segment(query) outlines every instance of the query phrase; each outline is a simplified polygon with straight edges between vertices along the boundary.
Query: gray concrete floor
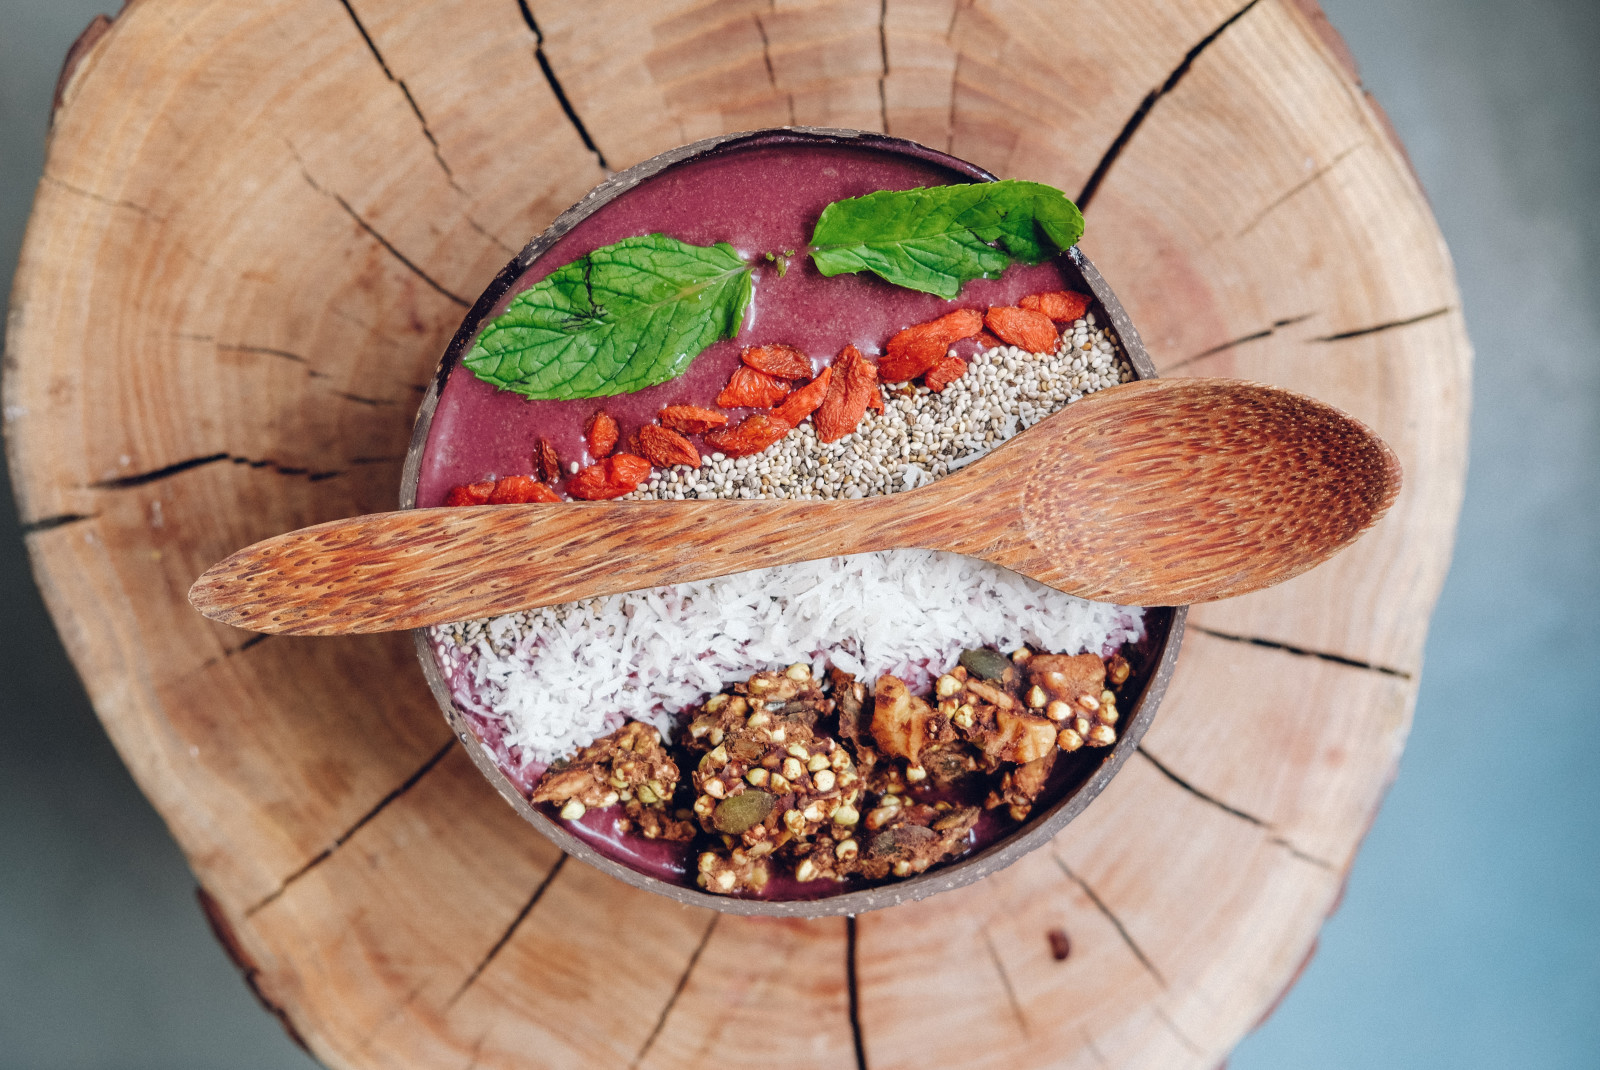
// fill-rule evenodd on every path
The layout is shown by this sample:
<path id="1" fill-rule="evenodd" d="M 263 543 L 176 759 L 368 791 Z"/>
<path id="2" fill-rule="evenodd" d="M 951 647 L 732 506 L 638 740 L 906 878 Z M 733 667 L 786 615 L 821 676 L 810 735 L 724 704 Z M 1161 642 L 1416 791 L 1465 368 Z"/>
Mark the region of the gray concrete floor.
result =
<path id="1" fill-rule="evenodd" d="M 1412 739 L 1400 773 L 1312 965 L 1277 1013 L 1234 1054 L 1233 1068 L 1571 1068 L 1600 1066 L 1600 667 L 1600 273 L 1600 64 L 1600 6 L 1592 0 L 1324 0 L 1410 149 L 1457 261 L 1467 320 L 1478 352 L 1472 466 L 1455 561 L 1434 625 Z M 183 860 L 109 746 L 61 652 L 29 577 L 7 485 L 0 492 L 0 899 L 0 1068 L 305 1068 L 310 1064 L 257 1006 L 204 927 Z M 65 47 L 107 0 L 0 0 L 0 291 L 7 291 L 42 153 L 50 91 Z"/>

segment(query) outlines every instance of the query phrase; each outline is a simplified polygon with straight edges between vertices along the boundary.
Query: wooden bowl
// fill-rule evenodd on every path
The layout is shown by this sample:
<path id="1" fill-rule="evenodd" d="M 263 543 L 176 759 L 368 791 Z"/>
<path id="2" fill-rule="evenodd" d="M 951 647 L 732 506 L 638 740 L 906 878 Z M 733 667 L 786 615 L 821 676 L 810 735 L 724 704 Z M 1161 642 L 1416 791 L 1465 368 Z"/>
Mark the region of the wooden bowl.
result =
<path id="1" fill-rule="evenodd" d="M 1187 607 L 1147 608 L 1145 635 L 1131 659 L 1138 687 L 1118 740 L 1110 749 L 1076 752 L 1052 774 L 1052 784 L 1033 814 L 1015 830 L 962 858 L 941 864 L 920 875 L 804 900 L 763 900 L 717 895 L 640 872 L 604 855 L 531 804 L 504 772 L 455 702 L 423 629 L 414 633 L 419 659 L 434 697 L 472 761 L 514 809 L 564 851 L 635 887 L 726 913 L 795 917 L 853 915 L 918 899 L 969 884 L 1008 865 L 1053 837 L 1100 793 L 1131 754 L 1150 725 L 1176 664 Z M 910 141 L 859 130 L 794 127 L 713 137 L 665 152 L 612 176 L 558 218 L 505 266 L 471 308 L 441 359 L 419 409 L 402 476 L 401 508 L 414 508 L 426 443 L 444 384 L 494 308 L 526 270 L 568 232 L 600 208 L 666 169 L 712 154 L 785 144 L 842 145 L 905 155 L 943 165 L 978 181 L 996 181 L 996 176 L 976 166 Z M 1059 259 L 1062 273 L 1093 295 L 1096 318 L 1113 329 L 1138 379 L 1155 377 L 1156 371 L 1125 311 L 1094 265 L 1075 247 Z"/>

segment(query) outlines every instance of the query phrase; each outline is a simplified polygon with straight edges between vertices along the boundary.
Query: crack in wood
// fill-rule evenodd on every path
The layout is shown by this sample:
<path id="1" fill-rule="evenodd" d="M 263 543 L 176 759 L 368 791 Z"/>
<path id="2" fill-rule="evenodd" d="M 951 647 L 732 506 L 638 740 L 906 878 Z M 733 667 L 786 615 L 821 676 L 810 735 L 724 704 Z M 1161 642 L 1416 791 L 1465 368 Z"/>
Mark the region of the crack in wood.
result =
<path id="1" fill-rule="evenodd" d="M 858 918 L 850 914 L 846 919 L 846 975 L 848 1002 L 848 1017 L 853 1040 L 853 1047 L 857 1070 L 869 1070 L 866 1054 L 860 1011 L 860 993 L 858 973 Z"/>
<path id="2" fill-rule="evenodd" d="M 446 1007 L 453 1007 L 472 986 L 509 942 L 523 922 L 530 914 L 566 864 L 569 856 L 563 853 L 537 886 L 528 900 L 458 989 L 447 1002 Z"/>
<path id="3" fill-rule="evenodd" d="M 1159 1020 L 1163 1022 L 1180 1043 L 1193 1054 L 1198 1056 L 1203 1054 L 1203 1049 L 1184 1032 L 1160 1005 L 1152 1005 L 1152 1011 Z"/>
<path id="4" fill-rule="evenodd" d="M 262 633 L 253 636 L 236 646 L 225 648 L 220 655 L 209 658 L 201 664 L 197 672 L 203 671 L 229 658 L 246 651 L 273 637 L 272 634 Z"/>
<path id="5" fill-rule="evenodd" d="M 1178 86 L 1199 56 L 1217 40 L 1224 32 L 1253 8 L 1260 0 L 1249 0 L 1246 4 L 1229 17 L 1189 50 L 1163 83 L 1145 96 L 1101 158 L 1076 200 L 1079 210 L 1085 212 L 1109 172 L 1158 101 Z"/>
<path id="6" fill-rule="evenodd" d="M 629 1070 L 636 1070 L 652 1048 L 688 982 L 721 917 L 719 913 L 713 911 L 706 927 L 675 987 L 662 1009 L 654 1026 L 630 1064 Z"/>
<path id="7" fill-rule="evenodd" d="M 773 92 L 782 94 L 786 99 L 791 126 L 798 124 L 793 93 L 785 93 L 778 85 L 770 50 L 770 42 L 764 22 L 759 14 L 752 16 L 762 43 L 763 58 Z M 769 9 L 775 9 L 776 0 L 769 0 Z"/>
<path id="8" fill-rule="evenodd" d="M 1226 813 L 1263 829 L 1272 829 L 1270 823 L 1252 814 L 1228 804 L 1200 789 L 1179 775 L 1149 752 L 1142 743 L 1136 747 L 1136 752 L 1148 761 L 1161 773 L 1177 786 Z"/>
<path id="9" fill-rule="evenodd" d="M 1354 329 L 1312 339 L 1312 341 L 1321 343 L 1336 342 L 1383 332 L 1416 324 L 1453 312 L 1454 306 L 1446 306 L 1407 318 Z"/>
<path id="10" fill-rule="evenodd" d="M 1414 678 L 1410 672 L 1379 664 L 1332 653 L 1314 650 L 1279 641 L 1224 632 L 1191 622 L 1187 625 L 1188 629 L 1222 640 L 1247 644 L 1280 651 L 1293 655 L 1317 659 L 1344 666 L 1370 671 L 1408 681 Z"/>
<path id="11" fill-rule="evenodd" d="M 1056 854 L 1052 851 L 1051 856 L 1064 875 L 1077 885 L 1106 919 L 1113 925 L 1125 944 L 1137 959 L 1163 989 L 1168 988 L 1168 983 L 1149 957 L 1144 953 L 1120 919 L 1088 884 L 1080 877 Z"/>
<path id="12" fill-rule="evenodd" d="M 216 342 L 215 346 L 219 351 L 236 352 L 273 356 L 302 364 L 310 364 L 309 360 L 304 356 L 288 351 L 264 346 Z"/>
<path id="13" fill-rule="evenodd" d="M 453 172 L 448 164 L 423 112 L 404 79 L 395 75 L 349 0 L 339 0 L 384 74 L 401 92 L 420 125 L 422 134 L 430 143 L 435 159 L 458 192 L 465 192 L 456 185 Z"/>
<path id="14" fill-rule="evenodd" d="M 1195 786 L 1149 752 L 1142 742 L 1136 748 L 1136 752 L 1148 761 L 1161 773 L 1177 786 L 1226 813 L 1275 835 L 1270 836 L 1268 842 L 1285 850 L 1294 857 L 1330 871 L 1337 871 L 1332 864 L 1299 848 L 1278 830 L 1274 824 L 1227 803 Z"/>
<path id="15" fill-rule="evenodd" d="M 125 209 L 159 222 L 164 221 L 148 208 L 131 201 L 111 198 L 76 185 L 51 174 L 46 173 L 41 176 L 41 181 L 51 184 L 74 194 L 108 207 Z"/>
<path id="16" fill-rule="evenodd" d="M 881 73 L 878 79 L 878 86 L 880 102 L 880 119 L 882 131 L 886 135 L 890 133 L 887 107 L 886 82 L 890 72 L 886 28 L 888 0 L 880 0 L 878 32 L 881 62 Z"/>
<path id="17" fill-rule="evenodd" d="M 1265 207 L 1243 228 L 1235 236 L 1236 240 L 1244 237 L 1274 211 L 1299 193 L 1320 181 L 1333 171 L 1341 162 L 1357 150 L 1370 143 L 1362 141 L 1345 149 L 1339 153 L 1328 163 L 1275 199 Z"/>
<path id="18" fill-rule="evenodd" d="M 992 963 L 999 978 L 1011 1009 L 1025 1037 L 1029 1035 L 1029 1028 L 1026 1016 L 1017 996 L 1015 989 L 989 932 L 986 928 L 981 931 L 985 945 Z"/>
<path id="19" fill-rule="evenodd" d="M 592 153 L 608 178 L 614 173 L 568 97 L 546 53 L 544 36 L 533 15 L 528 0 L 517 0 L 523 19 L 535 38 L 535 56 L 545 78 L 567 118 L 588 150 Z"/>
<path id="20" fill-rule="evenodd" d="M 381 407 L 393 406 L 399 403 L 394 400 L 368 397 L 343 391 L 331 391 L 333 395 L 349 401 L 370 406 Z"/>
<path id="21" fill-rule="evenodd" d="M 296 882 L 328 859 L 380 813 L 414 787 L 446 756 L 456 743 L 456 738 L 452 735 L 447 742 L 404 781 L 388 793 L 331 843 L 283 880 L 279 887 L 245 911 L 246 919 L 253 916 L 279 898 Z"/>
<path id="22" fill-rule="evenodd" d="M 1284 328 L 1303 322 L 1318 313 L 1310 312 L 1297 316 L 1276 320 L 1268 327 L 1217 345 L 1160 369 L 1164 375 L 1203 359 L 1232 349 L 1244 344 L 1269 337 Z"/>
<path id="23" fill-rule="evenodd" d="M 128 489 L 159 481 L 198 468 L 224 461 L 254 469 L 269 469 L 281 475 L 306 477 L 309 481 L 316 482 L 343 475 L 343 470 L 316 471 L 303 467 L 285 465 L 272 459 L 255 459 L 222 452 L 183 460 L 150 471 L 93 482 L 85 486 L 95 489 Z"/>
<path id="24" fill-rule="evenodd" d="M 289 149 L 300 165 L 304 179 L 314 190 L 336 202 L 357 225 L 405 267 L 440 295 L 465 308 L 471 308 L 471 303 L 443 286 L 403 253 L 359 214 L 341 194 L 324 187 L 315 180 L 291 144 Z"/>
<path id="25" fill-rule="evenodd" d="M 20 532 L 25 536 L 42 532 L 97 518 L 100 513 L 64 513 L 45 517 L 20 524 Z"/>

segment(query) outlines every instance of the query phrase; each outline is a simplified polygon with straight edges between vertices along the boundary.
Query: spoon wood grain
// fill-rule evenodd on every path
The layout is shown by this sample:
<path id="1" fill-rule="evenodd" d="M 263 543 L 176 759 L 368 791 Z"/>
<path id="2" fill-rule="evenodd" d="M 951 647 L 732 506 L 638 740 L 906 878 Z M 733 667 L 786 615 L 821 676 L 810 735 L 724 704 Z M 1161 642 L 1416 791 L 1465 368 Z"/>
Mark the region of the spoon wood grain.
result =
<path id="1" fill-rule="evenodd" d="M 406 510 L 325 523 L 258 542 L 208 569 L 189 591 L 190 603 L 211 619 L 260 632 L 313 635 L 406 629 L 831 556 L 905 547 L 955 551 L 1012 569 L 1070 594 L 1133 605 L 1175 605 L 1226 598 L 1282 582 L 1326 559 L 1374 523 L 1392 503 L 1400 486 L 1400 466 L 1387 446 L 1364 426 L 1328 405 L 1289 391 L 1230 380 L 1154 379 L 1100 391 L 1068 406 L 979 460 L 923 489 L 856 501 L 720 500 L 540 504 Z"/>

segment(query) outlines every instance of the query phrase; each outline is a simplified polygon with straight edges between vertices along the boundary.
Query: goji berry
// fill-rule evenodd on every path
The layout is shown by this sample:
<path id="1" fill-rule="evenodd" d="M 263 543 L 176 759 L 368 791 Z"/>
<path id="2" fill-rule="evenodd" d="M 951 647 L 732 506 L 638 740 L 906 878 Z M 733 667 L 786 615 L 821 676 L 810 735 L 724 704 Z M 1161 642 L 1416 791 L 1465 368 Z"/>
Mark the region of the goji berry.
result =
<path id="1" fill-rule="evenodd" d="M 929 322 L 906 328 L 891 338 L 877 367 L 879 378 L 886 382 L 904 382 L 922 374 L 946 355 L 953 342 L 976 335 L 984 325 L 983 315 L 974 309 L 959 309 Z"/>
<path id="2" fill-rule="evenodd" d="M 779 378 L 792 380 L 812 377 L 812 363 L 806 354 L 794 347 L 783 344 L 769 344 L 744 348 L 741 353 L 743 363 L 754 369 Z"/>
<path id="3" fill-rule="evenodd" d="M 572 497 L 584 500 L 605 500 L 617 498 L 632 492 L 649 475 L 650 465 L 645 459 L 628 454 L 617 454 L 599 463 L 586 467 L 567 480 L 566 490 Z"/>
<path id="4" fill-rule="evenodd" d="M 454 487 L 447 493 L 444 504 L 451 507 L 487 504 L 496 486 L 495 481 L 483 481 Z"/>
<path id="5" fill-rule="evenodd" d="M 1049 353 L 1056 349 L 1059 339 L 1057 331 L 1050 318 L 1042 313 L 1013 306 L 996 306 L 989 309 L 984 321 L 988 329 L 1003 342 L 1029 352 L 1038 353 Z"/>
<path id="6" fill-rule="evenodd" d="M 725 408 L 769 408 L 781 401 L 788 395 L 789 389 L 785 382 L 775 377 L 742 364 L 734 372 L 729 382 L 716 399 L 716 405 Z"/>
<path id="7" fill-rule="evenodd" d="M 854 431 L 875 398 L 881 408 L 878 386 L 878 369 L 863 357 L 857 347 L 848 345 L 832 366 L 834 374 L 827 393 L 813 418 L 819 439 L 824 442 L 833 442 Z"/>
<path id="8" fill-rule="evenodd" d="M 540 438 L 537 443 L 533 457 L 535 470 L 540 480 L 548 484 L 559 480 L 563 473 L 558 454 L 547 439 Z"/>
<path id="9" fill-rule="evenodd" d="M 961 377 L 967 370 L 967 363 L 959 357 L 946 357 L 925 374 L 924 383 L 932 392 L 941 393 L 945 387 Z"/>
<path id="10" fill-rule="evenodd" d="M 654 466 L 665 469 L 677 465 L 700 466 L 702 459 L 698 449 L 686 438 L 677 432 L 664 427 L 651 424 L 642 426 L 638 432 L 639 447 L 644 457 Z"/>
<path id="11" fill-rule="evenodd" d="M 503 478 L 497 481 L 493 492 L 488 500 L 488 504 L 547 503 L 555 503 L 561 500 L 548 486 L 530 476 L 518 475 Z"/>
<path id="12" fill-rule="evenodd" d="M 761 452 L 784 437 L 792 428 L 789 424 L 773 416 L 765 414 L 752 414 L 738 425 L 720 429 L 707 433 L 704 441 L 714 449 L 730 457 L 741 457 Z"/>
<path id="13" fill-rule="evenodd" d="M 871 393 L 867 405 L 867 409 L 879 413 L 884 412 L 884 403 L 880 389 L 874 388 Z"/>
<path id="14" fill-rule="evenodd" d="M 590 455 L 597 459 L 605 458 L 613 452 L 619 439 L 619 430 L 616 421 L 603 410 L 598 410 L 590 418 L 584 428 Z"/>
<path id="15" fill-rule="evenodd" d="M 1084 316 L 1088 309 L 1091 299 L 1089 295 L 1073 291 L 1055 291 L 1024 296 L 1018 303 L 1021 308 L 1042 313 L 1055 322 L 1072 322 Z"/>
<path id="16" fill-rule="evenodd" d="M 690 405 L 679 405 L 664 407 L 657 417 L 663 426 L 684 434 L 702 433 L 716 427 L 726 426 L 728 419 L 727 415 L 713 410 Z"/>
<path id="17" fill-rule="evenodd" d="M 985 330 L 972 337 L 977 347 L 977 351 L 981 352 L 991 349 L 997 348 L 1002 345 L 999 339 L 992 335 L 986 330 Z"/>
<path id="18" fill-rule="evenodd" d="M 820 374 L 808 384 L 792 393 L 773 413 L 774 417 L 782 420 L 795 428 L 807 417 L 813 414 L 821 404 L 828 390 L 834 369 L 830 366 L 824 368 Z"/>

